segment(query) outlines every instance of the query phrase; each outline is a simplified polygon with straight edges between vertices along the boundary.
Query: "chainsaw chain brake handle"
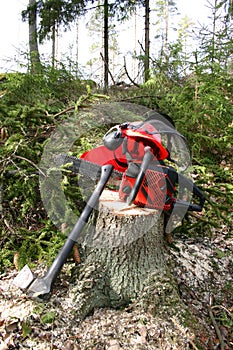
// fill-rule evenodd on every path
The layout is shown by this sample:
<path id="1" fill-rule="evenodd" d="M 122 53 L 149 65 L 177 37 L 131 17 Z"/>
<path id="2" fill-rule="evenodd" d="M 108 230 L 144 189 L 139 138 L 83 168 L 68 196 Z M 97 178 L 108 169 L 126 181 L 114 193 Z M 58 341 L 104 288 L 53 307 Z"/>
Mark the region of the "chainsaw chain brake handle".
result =
<path id="1" fill-rule="evenodd" d="M 44 277 L 35 279 L 29 287 L 28 290 L 28 294 L 33 297 L 38 298 L 47 298 L 51 291 L 53 283 L 64 264 L 74 245 L 87 222 L 93 210 L 96 206 L 98 202 L 99 198 L 107 183 L 111 175 L 113 170 L 113 165 L 108 164 L 101 167 L 101 173 L 100 178 L 95 189 L 89 199 L 84 209 L 75 225 L 64 244 L 51 266 L 47 272 Z"/>
<path id="2" fill-rule="evenodd" d="M 144 149 L 144 155 L 140 168 L 139 172 L 134 185 L 127 199 L 127 204 L 130 205 L 133 203 L 139 191 L 141 185 L 144 179 L 146 171 L 148 168 L 150 163 L 154 157 L 151 147 L 147 146 Z"/>

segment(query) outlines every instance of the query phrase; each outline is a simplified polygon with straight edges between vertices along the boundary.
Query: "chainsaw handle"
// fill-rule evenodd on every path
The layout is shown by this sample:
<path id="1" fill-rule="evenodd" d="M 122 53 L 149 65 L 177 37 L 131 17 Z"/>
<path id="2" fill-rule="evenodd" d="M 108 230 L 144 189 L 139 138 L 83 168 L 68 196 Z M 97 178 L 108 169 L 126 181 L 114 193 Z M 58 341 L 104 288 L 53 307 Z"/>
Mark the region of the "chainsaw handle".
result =
<path id="1" fill-rule="evenodd" d="M 201 212 L 203 208 L 205 200 L 206 199 L 203 193 L 199 188 L 200 187 L 196 186 L 193 182 L 193 191 L 194 195 L 196 195 L 199 199 L 199 204 L 190 204 L 188 210 L 190 211 L 194 211 Z"/>
<path id="2" fill-rule="evenodd" d="M 184 186 L 197 197 L 199 198 L 199 204 L 195 204 L 186 202 L 181 200 L 177 200 L 175 203 L 175 206 L 178 207 L 182 208 L 186 207 L 188 211 L 194 211 L 201 212 L 203 208 L 205 200 L 206 199 L 203 193 L 197 185 L 191 180 L 181 174 L 179 174 L 179 182 L 181 182 L 183 186 Z"/>
<path id="3" fill-rule="evenodd" d="M 134 201 L 137 195 L 141 185 L 145 176 L 145 173 L 148 168 L 150 163 L 154 157 L 151 147 L 147 146 L 144 149 L 144 155 L 140 169 L 139 173 L 136 179 L 134 186 L 131 191 L 129 197 L 128 195 L 127 201 L 128 205 L 131 205 Z"/>

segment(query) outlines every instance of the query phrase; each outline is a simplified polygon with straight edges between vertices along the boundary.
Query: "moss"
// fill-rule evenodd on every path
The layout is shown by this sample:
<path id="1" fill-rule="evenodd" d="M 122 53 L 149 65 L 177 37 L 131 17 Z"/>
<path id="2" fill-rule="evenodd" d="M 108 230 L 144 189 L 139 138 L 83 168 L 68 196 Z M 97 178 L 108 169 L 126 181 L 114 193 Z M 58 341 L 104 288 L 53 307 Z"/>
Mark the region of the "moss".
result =
<path id="1" fill-rule="evenodd" d="M 146 285 L 142 292 L 135 303 L 151 313 L 155 316 L 161 316 L 170 317 L 177 314 L 177 310 L 180 309 L 180 304 L 182 303 L 180 298 L 175 280 L 174 280 L 167 268 L 166 272 L 160 274 L 157 272 L 151 275 L 146 283 Z"/>

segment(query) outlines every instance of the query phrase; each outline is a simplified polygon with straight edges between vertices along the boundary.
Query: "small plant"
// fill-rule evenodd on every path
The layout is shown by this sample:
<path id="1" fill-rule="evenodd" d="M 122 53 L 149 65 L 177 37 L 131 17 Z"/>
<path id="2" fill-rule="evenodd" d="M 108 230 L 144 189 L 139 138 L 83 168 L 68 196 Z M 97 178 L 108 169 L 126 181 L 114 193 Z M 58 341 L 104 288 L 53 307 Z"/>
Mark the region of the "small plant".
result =
<path id="1" fill-rule="evenodd" d="M 41 323 L 44 324 L 50 324 L 54 322 L 55 317 L 55 313 L 54 311 L 50 311 L 48 312 L 47 312 L 41 315 L 40 320 Z"/>

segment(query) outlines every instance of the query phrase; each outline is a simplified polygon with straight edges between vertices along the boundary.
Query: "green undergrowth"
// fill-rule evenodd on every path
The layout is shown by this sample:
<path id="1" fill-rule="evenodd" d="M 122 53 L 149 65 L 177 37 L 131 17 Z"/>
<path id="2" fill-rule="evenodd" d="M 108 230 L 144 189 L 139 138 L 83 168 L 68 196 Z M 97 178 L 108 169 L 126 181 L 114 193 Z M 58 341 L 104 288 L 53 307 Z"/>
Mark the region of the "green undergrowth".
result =
<path id="1" fill-rule="evenodd" d="M 219 233 L 224 234 L 226 238 L 232 236 L 233 228 L 232 224 L 233 220 L 232 210 L 233 200 L 232 169 L 229 162 L 227 166 L 214 164 L 209 162 L 205 165 L 204 161 L 202 165 L 193 165 L 192 169 L 196 183 L 202 190 L 205 195 L 206 199 L 203 211 L 202 213 L 187 213 L 182 226 L 180 226 L 174 231 L 178 234 L 191 237 L 193 236 L 200 237 L 210 237 Z"/>
<path id="2" fill-rule="evenodd" d="M 1 232 L 1 243 L 2 247 L 1 256 L 1 267 L 3 272 L 6 267 L 12 267 L 13 263 L 17 269 L 21 269 L 27 263 L 31 268 L 36 267 L 38 262 L 42 262 L 46 264 L 50 265 L 64 242 L 65 236 L 51 223 L 48 221 L 44 223 L 40 223 L 40 227 L 34 230 L 26 228 L 18 227 L 11 231 L 10 232 L 6 230 Z"/>
<path id="3" fill-rule="evenodd" d="M 90 91 L 90 88 L 85 86 L 65 72 L 49 71 L 41 77 L 28 74 L 9 74 L 0 76 L 0 89 L 2 93 L 0 101 L 0 211 L 1 218 L 0 225 L 0 272 L 15 264 L 19 269 L 25 264 L 36 264 L 40 261 L 50 263 L 58 252 L 65 238 L 62 227 L 55 226 L 49 218 L 41 198 L 40 187 L 40 177 L 46 176 L 40 166 L 41 157 L 48 141 L 55 129 L 65 121 L 70 114 L 77 115 L 79 109 L 88 106 L 99 99 L 103 99 L 104 95 L 97 95 Z M 70 188 L 66 184 L 66 173 L 64 172 L 62 186 L 68 202 L 78 214 L 82 211 L 78 207 L 81 202 L 77 179 L 69 177 Z M 81 139 L 77 147 L 80 152 L 86 150 L 88 142 Z"/>
<path id="4" fill-rule="evenodd" d="M 79 156 L 85 151 L 101 144 L 104 133 L 115 123 L 123 122 L 129 119 L 133 120 L 134 113 L 121 113 L 116 102 L 116 96 L 109 96 L 108 108 L 101 109 L 101 102 L 106 100 L 106 96 L 95 93 L 65 72 L 48 70 L 42 77 L 25 74 L 16 74 L 0 77 L 0 130 L 0 208 L 2 219 L 0 223 L 0 270 L 12 266 L 15 253 L 19 256 L 18 263 L 21 268 L 25 263 L 33 264 L 39 261 L 51 261 L 58 251 L 65 238 L 62 227 L 54 225 L 48 216 L 41 199 L 39 178 L 41 170 L 39 166 L 42 154 L 52 133 L 69 118 L 78 131 L 78 136 L 69 151 L 71 155 Z M 188 236 L 196 235 L 201 237 L 214 235 L 220 231 L 227 235 L 232 235 L 232 150 L 232 92 L 214 82 L 212 91 L 209 81 L 199 85 L 200 93 L 195 101 L 195 84 L 188 80 L 179 88 L 168 79 L 157 76 L 141 87 L 117 96 L 121 100 L 145 106 L 165 113 L 173 117 L 177 129 L 188 139 L 193 161 L 192 172 L 195 183 L 202 188 L 206 196 L 206 203 L 202 214 L 189 213 L 183 221 L 182 226 L 177 228 L 173 233 Z M 62 188 L 69 207 L 79 216 L 89 192 L 80 193 L 80 177 L 72 175 L 64 169 L 62 173 Z"/>

